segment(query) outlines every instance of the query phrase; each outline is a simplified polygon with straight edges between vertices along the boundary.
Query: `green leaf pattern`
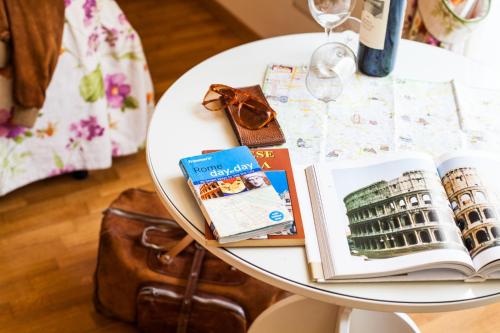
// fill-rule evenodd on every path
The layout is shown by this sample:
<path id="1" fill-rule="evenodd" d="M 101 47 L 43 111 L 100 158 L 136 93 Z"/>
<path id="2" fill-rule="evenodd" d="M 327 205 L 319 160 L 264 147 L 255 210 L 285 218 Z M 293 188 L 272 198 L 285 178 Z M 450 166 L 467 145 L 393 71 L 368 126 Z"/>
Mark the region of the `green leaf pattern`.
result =
<path id="1" fill-rule="evenodd" d="M 137 100 L 132 96 L 128 96 L 124 101 L 124 107 L 127 108 L 133 109 L 137 109 L 139 105 Z"/>
<path id="2" fill-rule="evenodd" d="M 81 79 L 79 88 L 80 94 L 85 101 L 90 103 L 94 103 L 105 95 L 103 77 L 100 65 L 98 65 L 96 69 L 91 73 L 86 75 Z"/>
<path id="3" fill-rule="evenodd" d="M 61 169 L 63 169 L 64 168 L 64 164 L 62 159 L 55 151 L 53 156 L 56 168 Z"/>

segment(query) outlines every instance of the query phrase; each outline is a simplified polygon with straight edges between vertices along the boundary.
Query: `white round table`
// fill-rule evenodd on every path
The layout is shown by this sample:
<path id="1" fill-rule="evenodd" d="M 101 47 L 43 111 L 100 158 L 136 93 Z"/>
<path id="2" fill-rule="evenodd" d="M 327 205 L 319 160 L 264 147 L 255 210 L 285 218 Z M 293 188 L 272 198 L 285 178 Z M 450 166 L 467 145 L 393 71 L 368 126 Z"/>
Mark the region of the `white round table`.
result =
<path id="1" fill-rule="evenodd" d="M 223 112 L 207 112 L 200 103 L 209 85 L 213 83 L 222 83 L 235 87 L 247 86 L 262 83 L 267 64 L 300 65 L 307 64 L 314 49 L 324 42 L 324 34 L 315 33 L 282 36 L 250 43 L 225 51 L 197 65 L 176 81 L 162 97 L 151 120 L 147 141 L 147 155 L 150 171 L 158 193 L 179 224 L 196 240 L 203 244 L 204 219 L 182 175 L 178 163 L 181 158 L 198 154 L 205 149 L 223 149 L 239 145 Z M 403 283 L 351 283 L 319 284 L 311 282 L 307 269 L 304 247 L 260 248 L 235 248 L 231 249 L 208 247 L 209 251 L 235 267 L 256 278 L 305 297 L 353 308 L 382 311 L 428 312 L 454 310 L 478 306 L 494 302 L 500 298 L 500 281 L 489 281 L 480 283 L 447 282 Z M 426 80 L 443 80 L 459 79 L 473 84 L 494 85 L 494 78 L 489 69 L 460 56 L 441 49 L 414 42 L 403 40 L 400 46 L 395 74 L 401 77 Z"/>

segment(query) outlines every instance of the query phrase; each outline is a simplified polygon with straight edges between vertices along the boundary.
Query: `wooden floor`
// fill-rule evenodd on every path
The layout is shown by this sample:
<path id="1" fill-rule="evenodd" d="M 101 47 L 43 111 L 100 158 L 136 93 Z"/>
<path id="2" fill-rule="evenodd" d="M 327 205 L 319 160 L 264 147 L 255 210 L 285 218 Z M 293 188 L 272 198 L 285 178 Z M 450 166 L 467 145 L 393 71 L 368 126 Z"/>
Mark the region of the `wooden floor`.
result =
<path id="1" fill-rule="evenodd" d="M 69 176 L 62 176 L 32 184 L 0 198 L 0 332 L 136 332 L 132 327 L 105 318 L 95 312 L 92 305 L 92 275 L 94 270 L 101 211 L 123 190 L 130 187 L 152 188 L 143 152 L 133 156 L 117 158 L 112 169 L 91 172 L 86 181 L 75 181 Z M 120 4 L 141 36 L 155 85 L 157 97 L 186 70 L 207 57 L 226 49 L 251 40 L 256 37 L 236 26 L 205 7 L 200 0 L 118 0 Z M 499 304 L 458 312 L 412 315 L 423 332 L 500 332 Z"/>

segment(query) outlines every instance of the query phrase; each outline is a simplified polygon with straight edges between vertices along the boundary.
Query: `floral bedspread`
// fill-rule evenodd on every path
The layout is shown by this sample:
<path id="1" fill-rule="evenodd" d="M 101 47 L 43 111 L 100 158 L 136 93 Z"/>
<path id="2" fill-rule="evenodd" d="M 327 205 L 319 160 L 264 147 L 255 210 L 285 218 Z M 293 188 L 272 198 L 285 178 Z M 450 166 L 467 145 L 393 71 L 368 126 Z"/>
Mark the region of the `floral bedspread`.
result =
<path id="1" fill-rule="evenodd" d="M 13 108 L 11 78 L 0 76 L 0 195 L 37 180 L 77 170 L 106 168 L 111 165 L 112 157 L 136 152 L 144 143 L 149 115 L 153 108 L 153 87 L 143 51 L 139 38 L 114 0 L 64 0 L 66 7 L 61 55 L 46 95 L 46 100 L 33 129 L 6 125 Z"/>

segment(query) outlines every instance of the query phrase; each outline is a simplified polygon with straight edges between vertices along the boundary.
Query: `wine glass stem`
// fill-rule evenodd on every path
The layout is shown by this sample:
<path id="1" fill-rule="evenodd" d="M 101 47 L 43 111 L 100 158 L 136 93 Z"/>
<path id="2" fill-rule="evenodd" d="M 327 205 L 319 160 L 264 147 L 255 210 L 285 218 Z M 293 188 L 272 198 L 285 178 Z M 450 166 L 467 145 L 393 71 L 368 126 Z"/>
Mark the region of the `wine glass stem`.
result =
<path id="1" fill-rule="evenodd" d="M 330 41 L 332 29 L 333 28 L 325 27 L 325 33 L 327 37 L 327 42 L 330 42 L 331 40 Z"/>
<path id="2" fill-rule="evenodd" d="M 329 107 L 330 103 L 329 102 L 325 102 L 325 112 L 323 112 L 322 123 L 322 131 L 321 140 L 320 153 L 320 157 L 319 161 L 321 162 L 325 162 L 326 161 L 327 153 L 327 145 L 328 131 Z"/>

